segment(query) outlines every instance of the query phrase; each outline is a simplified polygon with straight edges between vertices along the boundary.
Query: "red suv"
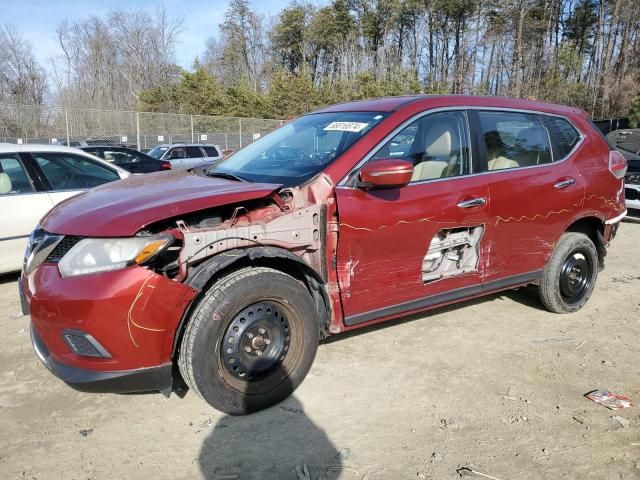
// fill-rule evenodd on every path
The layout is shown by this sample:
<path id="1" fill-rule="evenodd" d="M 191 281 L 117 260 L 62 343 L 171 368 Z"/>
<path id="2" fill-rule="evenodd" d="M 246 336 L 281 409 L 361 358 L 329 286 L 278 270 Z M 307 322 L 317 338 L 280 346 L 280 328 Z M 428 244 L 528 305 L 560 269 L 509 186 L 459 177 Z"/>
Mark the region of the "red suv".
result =
<path id="1" fill-rule="evenodd" d="M 592 293 L 608 244 L 625 212 L 623 180 L 627 164 L 590 123 L 583 111 L 562 106 L 503 98 L 463 96 L 416 96 L 387 98 L 336 105 L 293 120 L 207 170 L 140 175 L 91 190 L 55 207 L 33 232 L 25 258 L 21 287 L 24 308 L 31 311 L 33 344 L 38 357 L 57 376 L 76 389 L 93 392 L 184 391 L 190 387 L 215 408 L 231 414 L 249 413 L 285 399 L 301 382 L 311 367 L 320 338 L 426 309 L 529 284 L 538 285 L 542 304 L 552 312 L 567 313 L 581 309 Z"/>

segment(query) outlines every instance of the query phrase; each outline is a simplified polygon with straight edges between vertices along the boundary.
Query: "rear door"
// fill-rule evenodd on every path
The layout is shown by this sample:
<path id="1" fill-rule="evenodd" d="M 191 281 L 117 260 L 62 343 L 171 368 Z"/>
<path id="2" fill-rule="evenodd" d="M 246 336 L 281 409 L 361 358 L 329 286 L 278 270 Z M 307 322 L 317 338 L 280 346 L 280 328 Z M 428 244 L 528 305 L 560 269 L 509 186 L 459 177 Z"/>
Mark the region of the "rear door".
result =
<path id="1" fill-rule="evenodd" d="M 414 163 L 414 174 L 410 184 L 402 188 L 368 191 L 356 187 L 357 169 L 336 188 L 339 217 L 338 249 L 336 261 L 346 325 L 350 326 L 481 293 L 485 258 L 488 253 L 485 242 L 489 225 L 489 191 L 482 176 L 473 176 L 472 151 L 466 112 L 458 110 L 423 114 L 404 123 L 368 156 L 367 162 L 390 158 L 402 158 Z"/>
<path id="2" fill-rule="evenodd" d="M 186 157 L 185 168 L 190 168 L 195 166 L 201 163 L 206 159 L 206 155 L 204 151 L 198 146 L 188 146 L 184 148 L 186 152 Z"/>
<path id="3" fill-rule="evenodd" d="M 23 257 L 29 235 L 42 217 L 46 214 L 53 204 L 46 192 L 42 191 L 38 179 L 31 177 L 30 170 L 23 160 L 16 154 L 0 154 L 0 216 L 2 220 L 0 224 L 0 273 L 20 270 Z"/>
<path id="4" fill-rule="evenodd" d="M 506 283 L 525 283 L 537 277 L 543 268 L 556 242 L 578 209 L 584 196 L 583 181 L 572 160 L 581 140 L 580 134 L 568 123 L 573 135 L 564 151 L 555 146 L 547 128 L 547 121 L 569 123 L 563 118 L 522 111 L 479 110 L 470 112 L 478 131 L 485 172 L 482 176 L 487 182 L 491 198 L 492 234 L 490 238 L 491 253 L 485 279 L 487 285 L 501 286 Z"/>

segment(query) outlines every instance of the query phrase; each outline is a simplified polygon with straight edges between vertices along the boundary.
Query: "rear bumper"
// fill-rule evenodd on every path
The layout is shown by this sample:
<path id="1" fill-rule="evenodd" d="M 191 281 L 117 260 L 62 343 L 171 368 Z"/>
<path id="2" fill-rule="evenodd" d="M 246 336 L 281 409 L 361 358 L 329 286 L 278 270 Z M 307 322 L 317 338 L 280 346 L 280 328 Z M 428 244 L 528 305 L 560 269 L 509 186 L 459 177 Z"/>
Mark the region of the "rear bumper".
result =
<path id="1" fill-rule="evenodd" d="M 51 358 L 49 351 L 31 324 L 31 339 L 35 353 L 44 366 L 69 386 L 79 391 L 97 393 L 125 393 L 155 391 L 170 391 L 172 383 L 172 364 L 168 363 L 154 367 L 133 370 L 113 371 L 92 371 L 59 363 Z"/>

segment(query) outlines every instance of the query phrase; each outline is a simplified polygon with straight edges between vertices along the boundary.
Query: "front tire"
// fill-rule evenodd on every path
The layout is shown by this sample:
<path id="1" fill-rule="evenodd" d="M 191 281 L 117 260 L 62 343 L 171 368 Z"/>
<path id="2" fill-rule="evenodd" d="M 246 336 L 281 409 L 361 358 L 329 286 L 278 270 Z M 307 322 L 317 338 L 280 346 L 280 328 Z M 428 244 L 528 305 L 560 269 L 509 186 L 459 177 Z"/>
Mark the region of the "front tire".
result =
<path id="1" fill-rule="evenodd" d="M 187 385 L 213 407 L 230 415 L 244 415 L 276 404 L 290 396 L 307 374 L 315 357 L 319 340 L 319 332 L 316 309 L 313 299 L 303 284 L 283 272 L 263 267 L 247 267 L 234 272 L 220 279 L 210 287 L 191 313 L 182 341 L 178 362 L 179 369 Z"/>
<path id="2" fill-rule="evenodd" d="M 591 239 L 584 234 L 576 232 L 566 232 L 560 238 L 544 270 L 539 289 L 541 301 L 548 310 L 555 313 L 571 313 L 580 309 L 585 305 L 592 293 L 596 282 L 598 271 L 598 256 L 596 248 Z"/>

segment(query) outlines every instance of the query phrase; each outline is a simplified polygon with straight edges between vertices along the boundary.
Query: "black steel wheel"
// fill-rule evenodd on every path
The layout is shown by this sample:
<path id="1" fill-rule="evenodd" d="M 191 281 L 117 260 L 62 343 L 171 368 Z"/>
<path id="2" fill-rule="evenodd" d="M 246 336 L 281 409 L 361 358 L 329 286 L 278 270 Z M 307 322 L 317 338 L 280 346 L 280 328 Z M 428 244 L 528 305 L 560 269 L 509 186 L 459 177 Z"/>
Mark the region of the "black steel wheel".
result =
<path id="1" fill-rule="evenodd" d="M 179 369 L 186 384 L 215 408 L 232 415 L 242 415 L 266 408 L 287 398 L 303 380 L 311 366 L 318 346 L 319 334 L 316 306 L 310 294 L 301 282 L 282 272 L 264 267 L 247 267 L 229 274 L 212 285 L 192 311 L 182 339 L 178 360 Z"/>
<path id="2" fill-rule="evenodd" d="M 596 282 L 598 271 L 598 256 L 596 248 L 591 239 L 586 234 L 575 232 L 565 232 L 557 243 L 544 270 L 539 287 L 540 298 L 547 309 L 555 313 L 572 313 L 583 307 L 592 293 Z"/>
<path id="3" fill-rule="evenodd" d="M 287 354 L 291 340 L 289 323 L 281 307 L 271 302 L 261 302 L 251 305 L 239 312 L 232 320 L 223 336 L 221 352 L 223 365 L 228 374 L 238 379 L 250 381 L 263 378 L 280 366 Z"/>
<path id="4" fill-rule="evenodd" d="M 594 266 L 590 263 L 588 253 L 580 249 L 569 254 L 565 259 L 561 267 L 559 282 L 560 292 L 564 300 L 568 303 L 572 304 L 580 301 L 589 290 L 591 285 L 592 273 Z"/>

